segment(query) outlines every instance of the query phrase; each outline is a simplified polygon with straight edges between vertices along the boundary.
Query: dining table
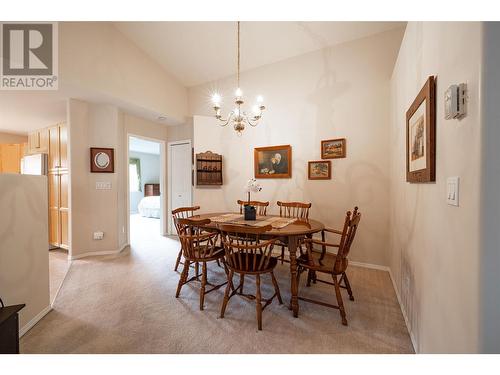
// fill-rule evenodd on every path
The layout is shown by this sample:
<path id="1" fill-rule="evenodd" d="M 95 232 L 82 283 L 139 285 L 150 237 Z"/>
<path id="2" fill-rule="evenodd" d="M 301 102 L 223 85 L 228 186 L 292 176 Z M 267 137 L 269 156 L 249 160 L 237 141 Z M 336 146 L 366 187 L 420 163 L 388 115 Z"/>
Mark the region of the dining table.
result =
<path id="1" fill-rule="evenodd" d="M 288 250 L 290 265 L 290 285 L 291 297 L 289 306 L 293 313 L 293 317 L 298 317 L 299 308 L 298 297 L 297 262 L 297 252 L 299 249 L 299 241 L 305 237 L 311 238 L 313 234 L 323 231 L 324 226 L 320 221 L 312 219 L 305 219 L 285 218 L 275 215 L 257 216 L 256 220 L 244 220 L 244 215 L 230 212 L 218 212 L 199 214 L 191 219 L 196 220 L 205 221 L 210 218 L 210 223 L 206 224 L 200 224 L 199 227 L 209 231 L 218 231 L 217 224 L 223 223 L 235 225 L 251 225 L 249 226 L 271 225 L 272 229 L 264 233 L 261 237 L 266 238 L 275 238 L 285 244 Z"/>

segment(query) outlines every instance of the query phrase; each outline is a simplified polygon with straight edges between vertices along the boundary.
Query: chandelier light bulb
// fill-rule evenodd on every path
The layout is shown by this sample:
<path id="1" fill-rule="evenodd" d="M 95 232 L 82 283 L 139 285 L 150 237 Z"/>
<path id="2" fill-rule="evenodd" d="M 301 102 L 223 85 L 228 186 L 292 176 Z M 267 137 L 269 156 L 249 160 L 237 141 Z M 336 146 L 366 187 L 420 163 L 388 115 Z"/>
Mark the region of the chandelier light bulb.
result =
<path id="1" fill-rule="evenodd" d="M 220 94 L 216 93 L 215 92 L 212 96 L 212 103 L 216 105 L 219 105 L 221 102 L 221 98 Z"/>
<path id="2" fill-rule="evenodd" d="M 262 102 L 264 101 L 262 96 L 260 95 L 258 95 L 256 101 L 257 99 L 257 103 L 260 104 L 264 103 Z"/>
<path id="3" fill-rule="evenodd" d="M 239 88 L 237 88 L 235 92 L 235 96 L 238 97 L 238 98 L 243 96 L 242 90 Z"/>

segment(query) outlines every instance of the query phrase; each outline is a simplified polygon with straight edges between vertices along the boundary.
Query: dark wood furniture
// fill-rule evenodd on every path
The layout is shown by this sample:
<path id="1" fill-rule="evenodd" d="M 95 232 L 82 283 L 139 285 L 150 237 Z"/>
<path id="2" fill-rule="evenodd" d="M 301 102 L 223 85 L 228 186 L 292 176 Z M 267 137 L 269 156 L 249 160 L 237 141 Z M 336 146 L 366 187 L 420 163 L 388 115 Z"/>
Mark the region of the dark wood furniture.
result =
<path id="1" fill-rule="evenodd" d="M 15 305 L 3 307 L 0 308 L 0 354 L 19 354 L 19 320 L 18 315 L 19 311 L 25 307 L 25 304 L 21 304 L 19 305 Z"/>
<path id="2" fill-rule="evenodd" d="M 318 281 L 334 286 L 338 306 L 319 301 L 299 296 L 299 299 L 329 307 L 339 309 L 343 325 L 347 325 L 346 315 L 340 290 L 341 287 L 347 289 L 350 299 L 354 300 L 349 281 L 346 274 L 348 263 L 347 258 L 361 218 L 361 213 L 358 212 L 358 207 L 355 207 L 353 213 L 347 211 L 343 229 L 342 231 L 328 230 L 329 233 L 333 233 L 341 236 L 339 245 L 309 238 L 304 241 L 306 249 L 306 253 L 302 254 L 298 259 L 297 285 L 299 283 L 301 273 L 308 271 L 307 286 L 310 286 L 310 282 L 314 278 Z M 333 283 L 316 278 L 315 273 L 327 274 L 332 277 Z M 336 254 L 327 253 L 326 249 L 330 247 L 338 249 Z M 322 246 L 322 252 L 314 250 L 314 243 Z M 345 281 L 342 287 L 342 281 Z"/>
<path id="3" fill-rule="evenodd" d="M 188 218 L 194 216 L 195 211 L 199 210 L 201 206 L 193 206 L 191 207 L 181 207 L 173 210 L 172 213 L 172 220 L 174 220 L 174 225 L 175 223 L 175 219 L 180 218 Z M 175 271 L 179 270 L 178 269 L 179 264 L 181 264 L 181 260 L 183 252 L 182 251 L 182 246 L 178 254 L 175 265 L 174 270 Z M 178 236 L 179 234 L 179 228 L 175 225 Z M 198 273 L 198 270 L 196 270 L 196 273 Z"/>
<path id="4" fill-rule="evenodd" d="M 283 304 L 278 284 L 273 272 L 277 264 L 277 259 L 272 256 L 272 250 L 276 239 L 272 239 L 264 241 L 260 241 L 260 235 L 272 229 L 270 225 L 262 227 L 249 227 L 221 224 L 218 227 L 221 232 L 225 253 L 225 262 L 229 270 L 228 281 L 221 310 L 221 318 L 224 318 L 225 311 L 230 298 L 235 295 L 239 295 L 255 301 L 256 305 L 257 321 L 258 329 L 262 331 L 262 312 L 272 301 L 276 296 L 280 304 Z M 261 276 L 265 274 L 270 274 L 275 292 L 269 299 L 262 299 L 261 290 Z M 251 275 L 256 277 L 256 295 L 245 294 L 243 290 L 244 282 L 245 275 Z M 235 273 L 240 274 L 240 283 L 238 287 L 234 288 L 233 281 L 233 277 Z"/>
<path id="5" fill-rule="evenodd" d="M 209 151 L 205 152 L 196 154 L 196 181 L 197 185 L 223 185 L 222 155 Z"/>
<path id="6" fill-rule="evenodd" d="M 152 196 L 160 196 L 160 184 L 156 183 L 146 183 L 144 186 L 144 195 L 145 197 Z"/>
<path id="7" fill-rule="evenodd" d="M 280 229 L 274 228 L 260 235 L 261 238 L 277 238 L 287 245 L 290 261 L 290 269 L 291 277 L 290 281 L 291 287 L 291 297 L 290 306 L 295 317 L 298 317 L 299 308 L 297 290 L 297 255 L 299 239 L 303 238 L 305 236 L 311 236 L 315 233 L 319 233 L 324 229 L 324 225 L 319 221 L 312 219 L 305 220 L 298 220 Z M 191 219 L 202 222 L 206 218 L 217 217 L 230 212 L 220 212 L 216 213 L 210 213 L 202 214 Z M 216 224 L 212 222 L 208 224 L 197 224 L 202 228 L 209 230 L 218 230 Z M 275 217 L 278 215 L 269 215 L 266 217 Z"/>
<path id="8" fill-rule="evenodd" d="M 176 299 L 180 294 L 183 285 L 195 280 L 199 280 L 199 275 L 196 267 L 195 275 L 188 280 L 188 276 L 191 263 L 201 263 L 202 267 L 200 296 L 200 300 L 199 304 L 200 310 L 204 310 L 204 296 L 210 292 L 218 289 L 228 282 L 216 285 L 210 283 L 207 279 L 207 263 L 224 258 L 224 249 L 216 245 L 219 233 L 206 233 L 197 226 L 193 226 L 193 220 L 187 219 L 175 218 L 175 224 L 179 232 L 179 238 L 184 257 L 184 261 L 183 270 L 178 285 L 176 293 Z M 211 223 L 208 218 L 201 223 L 205 225 Z M 206 290 L 207 285 L 212 286 L 210 290 Z M 228 273 L 227 269 L 224 264 L 224 270 Z"/>
<path id="9" fill-rule="evenodd" d="M 307 220 L 309 216 L 309 210 L 313 203 L 293 202 L 284 202 L 278 201 L 277 204 L 280 209 L 280 217 L 295 218 L 303 220 Z M 281 246 L 281 253 L 280 257 L 281 263 L 289 261 L 285 259 L 285 250 L 286 244 L 280 242 L 277 244 Z"/>
<path id="10" fill-rule="evenodd" d="M 257 211 L 257 215 L 262 216 L 266 216 L 267 210 L 268 205 L 269 207 L 269 202 L 255 201 L 250 201 L 237 200 L 237 203 L 240 207 L 240 214 L 243 214 L 243 210 L 245 205 L 250 205 L 256 207 Z"/>

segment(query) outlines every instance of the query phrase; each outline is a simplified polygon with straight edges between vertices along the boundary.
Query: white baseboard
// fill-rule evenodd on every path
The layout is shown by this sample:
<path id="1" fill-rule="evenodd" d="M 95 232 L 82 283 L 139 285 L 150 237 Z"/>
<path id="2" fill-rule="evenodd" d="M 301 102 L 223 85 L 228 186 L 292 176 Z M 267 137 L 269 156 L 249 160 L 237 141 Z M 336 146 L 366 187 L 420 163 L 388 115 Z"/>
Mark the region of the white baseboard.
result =
<path id="1" fill-rule="evenodd" d="M 390 272 L 390 271 L 389 267 L 385 266 L 378 265 L 374 264 L 366 263 L 354 261 L 349 260 L 349 264 L 353 266 L 355 266 L 372 269 L 381 270 L 383 271 Z"/>
<path id="2" fill-rule="evenodd" d="M 402 304 L 399 292 L 396 285 L 395 280 L 391 271 L 390 267 L 367 263 L 353 261 L 349 261 L 349 264 L 355 266 L 366 268 L 379 270 L 388 272 L 395 292 L 397 297 L 398 302 L 410 337 L 414 351 L 418 354 L 416 342 L 415 338 L 410 328 L 408 317 L 403 305 Z"/>
<path id="3" fill-rule="evenodd" d="M 75 260 L 87 257 L 93 256 L 114 255 L 118 254 L 124 250 L 130 244 L 126 243 L 116 250 L 112 250 L 98 251 L 84 253 L 72 256 L 70 260 Z"/>
<path id="4" fill-rule="evenodd" d="M 390 268 L 388 268 L 389 275 L 393 285 L 393 288 L 395 291 L 400 308 L 410 337 L 414 351 L 418 354 L 417 346 L 417 342 L 410 328 L 409 320 L 407 314 L 403 305 L 401 301 L 400 295 L 392 273 Z"/>
<path id="5" fill-rule="evenodd" d="M 50 305 L 45 308 L 38 314 L 20 329 L 19 333 L 19 337 L 21 337 L 25 334 L 39 321 L 53 309 Z"/>

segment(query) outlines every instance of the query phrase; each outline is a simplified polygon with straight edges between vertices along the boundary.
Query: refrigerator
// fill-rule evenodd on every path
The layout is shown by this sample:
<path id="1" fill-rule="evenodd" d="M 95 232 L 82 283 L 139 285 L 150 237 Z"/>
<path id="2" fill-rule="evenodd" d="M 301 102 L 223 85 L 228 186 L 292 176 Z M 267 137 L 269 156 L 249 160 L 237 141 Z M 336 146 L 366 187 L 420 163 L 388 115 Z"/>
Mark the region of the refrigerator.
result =
<path id="1" fill-rule="evenodd" d="M 48 167 L 47 154 L 41 154 L 25 155 L 21 160 L 21 174 L 30 175 L 47 175 Z"/>

